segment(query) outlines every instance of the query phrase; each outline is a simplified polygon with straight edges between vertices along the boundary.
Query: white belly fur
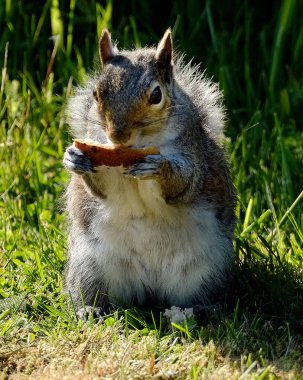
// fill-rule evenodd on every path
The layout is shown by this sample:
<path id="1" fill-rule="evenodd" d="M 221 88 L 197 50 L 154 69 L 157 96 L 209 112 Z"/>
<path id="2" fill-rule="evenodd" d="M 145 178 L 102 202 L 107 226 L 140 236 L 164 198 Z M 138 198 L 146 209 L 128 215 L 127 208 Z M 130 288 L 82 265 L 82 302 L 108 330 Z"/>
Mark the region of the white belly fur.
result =
<path id="1" fill-rule="evenodd" d="M 161 190 L 159 184 L 153 180 L 128 180 L 121 174 L 120 168 L 102 172 L 102 179 L 108 175 L 106 194 L 111 194 L 98 204 L 90 228 L 90 236 L 85 236 L 79 244 L 78 251 L 82 256 L 86 254 L 94 254 L 98 265 L 102 268 L 102 275 L 104 280 L 108 285 L 108 292 L 111 303 L 129 303 L 134 296 L 140 303 L 144 303 L 147 288 L 160 300 L 166 300 L 173 305 L 180 306 L 187 306 L 193 295 L 200 291 L 209 279 L 220 276 L 221 270 L 229 260 L 231 252 L 231 243 L 220 233 L 218 223 L 213 211 L 208 204 L 182 205 L 168 205 L 161 196 Z"/>

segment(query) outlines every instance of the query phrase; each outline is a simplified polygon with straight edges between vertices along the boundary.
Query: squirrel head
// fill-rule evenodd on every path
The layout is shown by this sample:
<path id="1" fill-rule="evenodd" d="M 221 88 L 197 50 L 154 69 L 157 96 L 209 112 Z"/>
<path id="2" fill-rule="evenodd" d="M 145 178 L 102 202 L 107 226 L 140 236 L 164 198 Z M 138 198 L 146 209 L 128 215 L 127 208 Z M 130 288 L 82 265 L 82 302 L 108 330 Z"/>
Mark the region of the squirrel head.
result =
<path id="1" fill-rule="evenodd" d="M 112 43 L 110 34 L 105 28 L 101 35 L 99 43 L 99 51 L 102 69 L 97 81 L 93 94 L 101 120 L 101 125 L 108 139 L 114 144 L 135 145 L 143 141 L 147 141 L 152 136 L 162 131 L 170 113 L 173 83 L 173 63 L 172 59 L 173 53 L 171 30 L 167 30 L 156 48 L 143 48 L 130 51 L 120 51 Z"/>

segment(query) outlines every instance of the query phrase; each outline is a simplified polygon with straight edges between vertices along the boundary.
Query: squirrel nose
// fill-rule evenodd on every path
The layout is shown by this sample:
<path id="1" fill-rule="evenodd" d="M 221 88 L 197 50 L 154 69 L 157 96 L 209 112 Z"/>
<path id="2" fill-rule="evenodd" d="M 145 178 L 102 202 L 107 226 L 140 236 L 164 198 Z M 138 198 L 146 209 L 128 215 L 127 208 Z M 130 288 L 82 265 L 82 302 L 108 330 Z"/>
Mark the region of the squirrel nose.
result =
<path id="1" fill-rule="evenodd" d="M 132 132 L 121 129 L 116 129 L 109 131 L 108 136 L 112 143 L 117 144 L 123 144 L 127 142 L 130 139 L 131 133 Z"/>

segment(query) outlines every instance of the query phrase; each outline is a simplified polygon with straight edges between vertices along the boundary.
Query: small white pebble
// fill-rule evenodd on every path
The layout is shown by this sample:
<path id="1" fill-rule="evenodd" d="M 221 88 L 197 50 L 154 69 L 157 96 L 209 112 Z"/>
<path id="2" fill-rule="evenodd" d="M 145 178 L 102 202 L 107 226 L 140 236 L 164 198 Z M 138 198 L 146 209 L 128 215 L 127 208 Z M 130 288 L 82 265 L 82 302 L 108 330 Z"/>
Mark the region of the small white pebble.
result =
<path id="1" fill-rule="evenodd" d="M 169 318 L 171 323 L 179 323 L 179 324 L 184 322 L 188 319 L 193 316 L 193 308 L 186 308 L 182 309 L 179 307 L 173 306 L 169 309 L 165 309 L 164 316 L 168 318 L 168 320 Z"/>

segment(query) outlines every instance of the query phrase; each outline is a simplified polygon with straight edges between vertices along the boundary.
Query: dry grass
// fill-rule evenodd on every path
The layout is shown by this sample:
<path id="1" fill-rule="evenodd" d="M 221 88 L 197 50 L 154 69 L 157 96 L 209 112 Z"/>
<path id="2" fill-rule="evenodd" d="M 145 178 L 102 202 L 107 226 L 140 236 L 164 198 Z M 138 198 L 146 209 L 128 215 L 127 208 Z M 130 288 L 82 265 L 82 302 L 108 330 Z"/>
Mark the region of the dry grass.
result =
<path id="1" fill-rule="evenodd" d="M 122 324 L 118 322 L 113 326 L 105 326 L 101 323 L 94 325 L 87 323 L 81 323 L 78 331 L 71 331 L 67 334 L 54 335 L 29 343 L 23 342 L 19 339 L 9 345 L 9 351 L 0 352 L 1 364 L 0 378 L 18 379 L 80 379 L 182 379 L 268 379 L 272 378 L 295 379 L 300 378 L 300 373 L 294 369 L 290 370 L 288 360 L 286 356 L 268 364 L 260 358 L 254 361 L 244 355 L 235 358 L 230 354 L 223 354 L 221 349 L 212 341 L 205 344 L 199 339 L 191 341 L 171 334 L 159 338 L 155 331 L 143 336 L 139 330 L 132 331 L 126 336 Z"/>

